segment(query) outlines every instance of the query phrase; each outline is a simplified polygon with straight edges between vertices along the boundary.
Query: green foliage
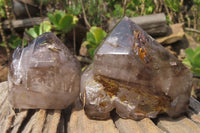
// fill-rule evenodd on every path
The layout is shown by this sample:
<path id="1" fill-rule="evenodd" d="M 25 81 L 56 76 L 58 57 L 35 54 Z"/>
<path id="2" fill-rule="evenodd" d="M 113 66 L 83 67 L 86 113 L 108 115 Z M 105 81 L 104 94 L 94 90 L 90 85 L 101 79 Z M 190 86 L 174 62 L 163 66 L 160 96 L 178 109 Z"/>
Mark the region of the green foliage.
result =
<path id="1" fill-rule="evenodd" d="M 155 7 L 154 3 L 152 2 L 154 1 L 148 0 L 132 0 L 128 3 L 127 4 L 126 15 L 130 17 L 132 17 L 140 15 L 147 15 L 152 13 Z"/>
<path id="2" fill-rule="evenodd" d="M 86 0 L 88 1 L 84 1 L 84 5 L 87 18 L 90 25 L 104 27 L 102 28 L 106 27 L 105 23 L 109 20 L 110 17 L 119 18 L 121 18 L 123 15 L 123 4 L 124 4 L 122 0 Z M 145 15 L 153 13 L 155 6 L 153 1 L 151 0 L 131 0 L 127 2 L 125 14 L 125 15 L 129 17 L 132 17 L 140 15 Z M 73 2 L 69 4 L 67 8 L 67 12 L 74 15 L 82 15 L 82 9 L 80 0 L 75 1 L 77 2 Z"/>
<path id="3" fill-rule="evenodd" d="M 170 22 L 169 16 L 166 16 L 167 25 L 168 24 L 174 24 L 171 20 Z"/>
<path id="4" fill-rule="evenodd" d="M 114 7 L 114 11 L 113 9 L 112 15 L 113 17 L 118 18 L 122 17 L 123 13 L 123 9 L 121 5 L 119 4 L 115 4 Z"/>
<path id="5" fill-rule="evenodd" d="M 110 8 L 114 9 L 114 5 L 116 4 L 120 4 L 119 3 L 123 1 L 121 0 L 104 0 L 106 1 L 108 5 L 106 5 Z"/>
<path id="6" fill-rule="evenodd" d="M 200 18 L 200 0 L 193 0 L 194 4 L 194 5 L 198 6 L 195 8 L 197 8 L 198 14 L 198 18 Z M 198 35 L 197 40 L 200 41 L 200 36 L 199 37 Z M 200 29 L 200 22 L 198 27 L 197 25 L 199 31 Z"/>
<path id="7" fill-rule="evenodd" d="M 8 40 L 8 45 L 13 49 L 14 49 L 19 45 L 23 45 L 23 46 L 27 45 L 27 40 L 24 40 L 24 43 L 22 39 L 15 35 L 11 35 L 11 37 L 10 35 L 8 39 L 7 42 Z M 5 43 L 3 41 L 1 44 L 0 42 L 0 46 L 5 47 Z"/>
<path id="8" fill-rule="evenodd" d="M 82 73 L 88 66 L 86 66 L 88 65 L 84 66 L 81 70 Z"/>
<path id="9" fill-rule="evenodd" d="M 193 0 L 194 4 L 196 4 L 199 8 L 200 6 L 200 0 Z"/>
<path id="10" fill-rule="evenodd" d="M 186 57 L 183 61 L 184 65 L 185 64 L 191 68 L 192 72 L 198 76 L 200 76 L 200 46 L 198 46 L 194 51 L 190 48 L 187 48 L 185 51 L 187 55 L 187 59 Z"/>
<path id="11" fill-rule="evenodd" d="M 90 25 L 97 26 L 102 26 L 102 22 L 104 18 L 103 16 L 105 15 L 106 17 L 106 13 L 107 13 L 105 8 L 104 7 L 104 1 L 102 0 L 89 0 L 84 2 L 84 6 L 86 11 L 87 18 L 90 24 Z"/>
<path id="12" fill-rule="evenodd" d="M 26 33 L 30 35 L 31 37 L 36 38 L 40 35 L 46 32 L 50 32 L 52 27 L 52 26 L 49 21 L 44 21 L 39 25 L 41 26 L 33 26 L 35 27 L 28 29 L 30 30 L 26 30 Z"/>
<path id="13" fill-rule="evenodd" d="M 66 7 L 67 12 L 68 14 L 72 14 L 76 16 L 80 14 L 82 14 L 82 7 L 80 1 L 81 0 L 78 0 L 78 2 L 69 6 Z"/>
<path id="14" fill-rule="evenodd" d="M 62 32 L 65 33 L 69 32 L 72 28 L 74 28 L 78 21 L 78 18 L 77 17 L 70 14 L 66 14 L 65 12 L 56 10 L 54 13 L 48 13 L 48 17 L 52 24 L 53 24 L 52 28 L 54 28 L 54 29 Z"/>
<path id="15" fill-rule="evenodd" d="M 94 57 L 94 52 L 96 48 L 101 42 L 107 34 L 107 33 L 100 28 L 98 27 L 91 27 L 90 31 L 88 32 L 87 33 L 87 38 L 85 42 L 84 41 L 82 45 L 85 45 L 86 46 L 91 57 Z"/>
<path id="16" fill-rule="evenodd" d="M 6 1 L 6 2 L 9 8 L 11 5 L 11 0 L 6 0 L 0 0 L 0 17 L 2 18 L 6 18 L 6 14 L 5 5 L 5 1 Z"/>
<path id="17" fill-rule="evenodd" d="M 131 1 L 127 3 L 125 15 L 129 17 L 134 17 L 140 15 L 147 15 L 152 13 L 155 7 L 154 8 L 154 4 L 153 1 L 145 0 L 131 0 Z M 115 2 L 114 6 L 114 10 L 112 12 L 111 16 L 117 18 L 118 18 L 122 17 L 124 8 L 123 10 L 122 4 L 120 4 L 116 2 Z M 107 17 L 109 15 L 108 13 Z M 112 2 L 114 3 L 113 0 Z"/>
<path id="18" fill-rule="evenodd" d="M 4 2 L 4 0 L 0 0 L 0 15 L 2 18 L 6 17 L 5 14 L 4 5 L 5 7 Z"/>
<path id="19" fill-rule="evenodd" d="M 179 12 L 180 2 L 180 0 L 165 0 L 165 2 L 168 7 L 175 12 Z"/>

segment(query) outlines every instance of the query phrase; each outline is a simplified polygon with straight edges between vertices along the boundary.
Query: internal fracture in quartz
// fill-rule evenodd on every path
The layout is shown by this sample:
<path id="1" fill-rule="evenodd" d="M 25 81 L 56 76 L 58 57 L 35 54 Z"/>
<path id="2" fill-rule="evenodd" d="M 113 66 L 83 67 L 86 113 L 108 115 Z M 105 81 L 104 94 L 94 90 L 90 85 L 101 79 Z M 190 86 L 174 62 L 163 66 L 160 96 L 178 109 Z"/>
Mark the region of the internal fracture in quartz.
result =
<path id="1" fill-rule="evenodd" d="M 103 119 L 108 119 L 111 111 L 115 108 L 118 115 L 124 118 L 129 118 L 137 120 L 147 117 L 154 118 L 161 113 L 167 113 L 170 117 L 175 117 L 185 112 L 187 109 L 189 103 L 192 81 L 192 73 L 174 56 L 167 51 L 164 47 L 159 44 L 143 30 L 128 18 L 124 17 L 121 21 L 110 33 L 97 50 L 94 59 L 93 64 L 85 70 L 81 78 L 81 95 L 86 113 L 90 118 Z"/>
<path id="2" fill-rule="evenodd" d="M 65 108 L 71 104 L 75 100 L 79 93 L 80 77 L 80 65 L 79 63 L 70 52 L 66 46 L 52 33 L 44 33 L 37 38 L 30 44 L 27 47 L 23 48 L 18 47 L 13 53 L 9 71 L 8 75 L 9 87 L 9 99 L 12 105 L 16 108 L 32 108 L 55 109 L 61 109 Z"/>

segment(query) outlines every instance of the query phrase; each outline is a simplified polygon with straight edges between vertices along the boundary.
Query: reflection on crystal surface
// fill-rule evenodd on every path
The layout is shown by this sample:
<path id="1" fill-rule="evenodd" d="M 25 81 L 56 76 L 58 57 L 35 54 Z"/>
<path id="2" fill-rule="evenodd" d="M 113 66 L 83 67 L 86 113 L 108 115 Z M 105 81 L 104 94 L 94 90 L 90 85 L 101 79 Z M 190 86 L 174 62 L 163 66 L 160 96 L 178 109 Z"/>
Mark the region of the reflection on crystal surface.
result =
<path id="1" fill-rule="evenodd" d="M 9 98 L 14 107 L 19 108 L 35 108 L 56 109 L 65 108 L 74 101 L 77 96 L 79 92 L 80 72 L 80 65 L 78 61 L 72 56 L 70 52 L 64 44 L 52 33 L 44 33 L 33 41 L 31 44 L 24 48 L 17 48 L 14 53 L 12 58 L 13 58 L 11 63 L 8 77 L 10 93 L 9 94 Z"/>
<path id="2" fill-rule="evenodd" d="M 141 119 L 145 117 L 149 117 L 153 118 L 157 116 L 157 114 L 166 112 L 173 117 L 185 112 L 188 106 L 191 88 L 192 73 L 186 68 L 183 65 L 176 57 L 172 55 L 163 47 L 138 26 L 129 19 L 126 16 L 112 31 L 102 43 L 96 52 L 93 63 L 83 74 L 81 78 L 81 90 L 82 98 L 85 102 L 85 111 L 91 118 L 104 119 L 109 118 L 109 112 L 115 108 L 117 113 L 124 118 Z"/>

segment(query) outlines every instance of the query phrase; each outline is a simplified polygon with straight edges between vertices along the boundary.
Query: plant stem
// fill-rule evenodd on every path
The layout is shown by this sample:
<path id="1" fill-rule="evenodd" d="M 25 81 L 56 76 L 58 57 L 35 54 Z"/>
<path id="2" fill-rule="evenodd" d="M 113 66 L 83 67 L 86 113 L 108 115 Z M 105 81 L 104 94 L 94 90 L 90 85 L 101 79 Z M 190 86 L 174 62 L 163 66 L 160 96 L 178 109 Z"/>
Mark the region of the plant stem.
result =
<path id="1" fill-rule="evenodd" d="M 200 34 L 200 31 L 195 29 L 189 28 L 185 27 L 187 28 L 183 28 L 187 31 L 194 32 Z"/>
<path id="2" fill-rule="evenodd" d="M 181 0 L 180 3 L 179 9 L 179 13 L 177 14 L 179 14 L 178 19 L 179 23 L 184 22 L 183 14 L 181 10 L 183 6 L 184 0 Z"/>
<path id="3" fill-rule="evenodd" d="M 125 16 L 126 10 L 127 0 L 124 0 L 123 5 L 123 18 Z"/>
<path id="4" fill-rule="evenodd" d="M 7 57 L 9 60 L 10 55 L 10 51 L 8 45 L 5 34 L 4 33 L 2 26 L 1 15 L 0 16 L 0 32 L 2 39 L 2 40 L 5 44 L 6 54 L 7 52 Z"/>
<path id="5" fill-rule="evenodd" d="M 79 0 L 81 1 L 81 3 L 83 14 L 84 20 L 86 25 L 90 30 L 91 26 L 88 21 L 87 18 L 85 11 L 84 4 L 83 5 L 83 0 Z"/>
<path id="6" fill-rule="evenodd" d="M 145 1 L 142 1 L 142 4 L 140 5 L 141 11 L 141 15 L 144 15 L 145 9 Z"/>
<path id="7" fill-rule="evenodd" d="M 159 8 L 158 12 L 161 12 L 162 10 L 163 1 L 161 0 L 159 0 Z"/>
<path id="8" fill-rule="evenodd" d="M 15 35 L 16 33 L 14 28 L 12 24 L 11 11 L 10 13 L 9 7 L 7 1 L 8 0 L 4 0 L 5 7 L 6 15 L 9 21 L 9 23 L 10 29 L 12 34 Z M 12 3 L 12 2 L 11 1 L 11 3 Z M 12 6 L 12 5 L 11 4 L 11 6 Z"/>
<path id="9" fill-rule="evenodd" d="M 161 0 L 164 6 L 168 16 L 170 21 L 172 21 L 172 17 L 171 16 L 168 8 L 164 0 Z"/>
<path id="10" fill-rule="evenodd" d="M 34 26 L 34 23 L 31 16 L 28 8 L 27 3 L 23 3 L 25 4 L 25 8 L 29 18 L 30 19 L 33 26 Z"/>
<path id="11" fill-rule="evenodd" d="M 43 16 L 42 12 L 43 0 L 41 0 L 40 5 L 39 9 L 40 7 L 40 15 L 42 19 L 42 23 L 43 21 Z"/>
<path id="12" fill-rule="evenodd" d="M 159 9 L 159 4 L 158 0 L 153 0 L 155 7 L 155 8 L 154 12 L 157 13 Z"/>
<path id="13" fill-rule="evenodd" d="M 195 29 L 197 29 L 197 23 L 198 15 L 197 10 L 197 6 L 194 6 L 192 12 L 194 18 L 193 27 Z"/>
<path id="14" fill-rule="evenodd" d="M 191 18 L 190 20 L 189 16 L 187 12 L 186 17 L 189 29 L 191 26 Z"/>

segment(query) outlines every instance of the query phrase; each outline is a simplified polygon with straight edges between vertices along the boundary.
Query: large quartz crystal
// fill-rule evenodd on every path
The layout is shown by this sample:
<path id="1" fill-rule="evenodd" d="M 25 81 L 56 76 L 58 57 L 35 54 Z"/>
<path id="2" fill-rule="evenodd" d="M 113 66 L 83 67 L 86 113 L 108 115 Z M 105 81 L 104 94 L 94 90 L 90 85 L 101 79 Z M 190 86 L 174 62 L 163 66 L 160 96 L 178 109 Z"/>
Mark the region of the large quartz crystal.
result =
<path id="1" fill-rule="evenodd" d="M 9 99 L 14 108 L 32 108 L 55 109 L 61 109 L 65 108 L 73 102 L 79 94 L 80 76 L 80 66 L 79 62 L 75 59 L 66 46 L 52 33 L 44 33 L 34 40 L 31 44 L 24 48 L 18 47 L 14 52 L 12 56 L 12 62 L 11 62 L 8 76 L 9 86 Z"/>
<path id="2" fill-rule="evenodd" d="M 86 113 L 89 117 L 99 119 L 108 119 L 111 111 L 115 108 L 118 115 L 124 118 L 131 118 L 137 120 L 147 117 L 154 118 L 161 113 L 167 113 L 170 117 L 175 117 L 184 112 L 185 112 L 188 106 L 191 88 L 192 73 L 174 56 L 167 51 L 164 47 L 159 44 L 150 36 L 132 21 L 126 17 L 121 20 L 121 21 L 111 32 L 96 51 L 93 64 L 85 70 L 81 78 L 81 95 Z"/>

